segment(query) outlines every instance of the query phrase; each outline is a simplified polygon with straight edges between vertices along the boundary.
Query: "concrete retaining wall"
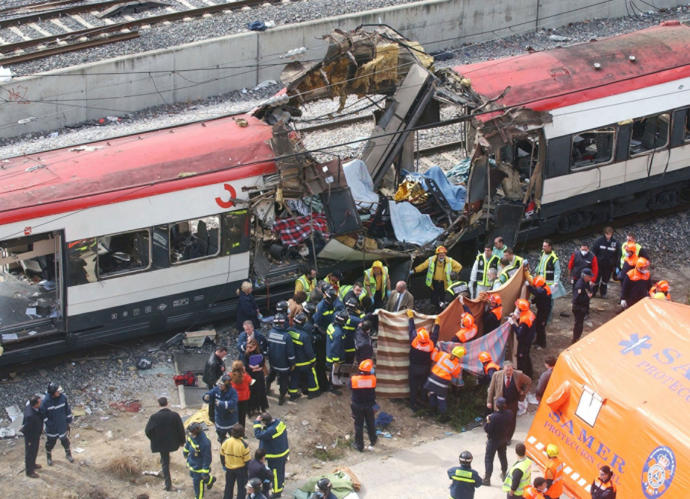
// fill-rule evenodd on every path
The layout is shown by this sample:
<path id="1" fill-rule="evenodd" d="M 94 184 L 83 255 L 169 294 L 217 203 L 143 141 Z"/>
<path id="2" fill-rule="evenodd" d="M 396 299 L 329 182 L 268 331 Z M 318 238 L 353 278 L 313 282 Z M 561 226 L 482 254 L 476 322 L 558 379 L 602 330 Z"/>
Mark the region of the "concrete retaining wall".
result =
<path id="1" fill-rule="evenodd" d="M 350 30 L 361 24 L 386 23 L 409 38 L 420 41 L 427 51 L 460 47 L 464 43 L 482 41 L 593 18 L 626 16 L 625 0 L 510 0 L 428 0 L 405 5 L 278 27 L 261 33 L 249 32 L 68 68 L 30 77 L 18 78 L 0 86 L 0 137 L 9 137 L 27 133 L 52 130 L 92 119 L 142 110 L 152 106 L 196 100 L 244 88 L 250 88 L 267 79 L 277 80 L 286 61 L 279 56 L 292 48 L 307 47 L 307 53 L 301 56 L 305 60 L 322 58 L 326 44 L 320 37 L 336 28 Z M 686 3 L 678 0 L 655 0 L 656 7 L 671 7 Z"/>

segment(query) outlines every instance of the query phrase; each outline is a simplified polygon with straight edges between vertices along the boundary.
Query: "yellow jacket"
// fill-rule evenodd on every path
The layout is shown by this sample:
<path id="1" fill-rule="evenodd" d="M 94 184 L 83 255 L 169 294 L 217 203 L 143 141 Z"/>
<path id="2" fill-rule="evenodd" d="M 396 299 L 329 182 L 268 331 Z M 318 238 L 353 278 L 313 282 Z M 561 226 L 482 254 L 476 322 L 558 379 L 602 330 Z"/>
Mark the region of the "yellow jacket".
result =
<path id="1" fill-rule="evenodd" d="M 249 460 L 251 459 L 248 445 L 244 440 L 232 437 L 230 437 L 223 442 L 220 450 L 221 460 L 224 460 L 224 466 L 228 469 L 236 469 L 244 467 Z"/>

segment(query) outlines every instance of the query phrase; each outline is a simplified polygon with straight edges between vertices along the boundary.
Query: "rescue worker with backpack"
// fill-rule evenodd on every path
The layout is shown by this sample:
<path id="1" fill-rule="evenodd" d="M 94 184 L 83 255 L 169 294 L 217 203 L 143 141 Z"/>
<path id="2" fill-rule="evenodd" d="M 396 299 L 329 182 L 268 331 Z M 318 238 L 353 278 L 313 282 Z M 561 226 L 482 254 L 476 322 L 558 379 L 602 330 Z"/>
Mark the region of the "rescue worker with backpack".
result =
<path id="1" fill-rule="evenodd" d="M 272 498 L 280 497 L 284 488 L 285 474 L 285 467 L 289 453 L 288 433 L 285 423 L 272 417 L 269 413 L 265 412 L 258 417 L 253 425 L 255 437 L 260 441 L 259 448 L 265 449 L 267 464 L 273 475 L 273 480 L 272 487 L 273 493 Z"/>
<path id="2" fill-rule="evenodd" d="M 432 352 L 431 357 L 434 364 L 428 377 L 424 387 L 430 394 L 430 402 L 431 406 L 435 411 L 437 408 L 441 415 L 440 421 L 444 422 L 450 420 L 446 414 L 447 408 L 447 397 L 448 389 L 452 379 L 459 377 L 462 373 L 461 358 L 466 354 L 464 346 L 459 345 L 452 348 L 451 353 L 446 353 L 435 348 Z"/>
<path id="3" fill-rule="evenodd" d="M 410 408 L 414 411 L 418 411 L 418 398 L 423 393 L 424 385 L 429 375 L 432 363 L 431 356 L 439 335 L 440 325 L 440 321 L 438 317 L 435 319 L 431 334 L 424 327 L 416 329 L 414 318 L 414 312 L 410 309 L 407 310 L 410 346 L 409 361 L 409 372 L 408 377 L 410 396 L 409 400 Z"/>
<path id="4" fill-rule="evenodd" d="M 205 393 L 202 398 L 207 403 L 215 408 L 215 424 L 218 441 L 222 444 L 230 431 L 231 427 L 238 422 L 238 396 L 237 392 L 232 386 L 232 379 L 230 375 L 224 374 L 217 385 L 211 390 Z"/>
<path id="5" fill-rule="evenodd" d="M 210 441 L 202 429 L 201 423 L 194 422 L 189 425 L 188 430 L 189 434 L 187 437 L 183 452 L 193 483 L 195 499 L 203 499 L 205 491 L 205 489 L 211 489 L 216 480 L 211 474 L 212 450 Z"/>
<path id="6" fill-rule="evenodd" d="M 355 375 L 350 378 L 351 395 L 351 404 L 352 416 L 354 420 L 354 448 L 361 452 L 364 450 L 363 433 L 364 424 L 366 423 L 368 436 L 370 444 L 370 448 L 376 444 L 377 440 L 374 412 L 374 407 L 376 403 L 375 389 L 376 387 L 376 378 L 374 374 L 374 364 L 372 359 L 367 359 L 358 364 L 359 374 Z"/>
<path id="7" fill-rule="evenodd" d="M 447 471 L 448 476 L 451 480 L 450 491 L 450 499 L 473 499 L 475 494 L 475 489 L 482 485 L 482 481 L 477 471 L 471 468 L 473 457 L 469 451 L 465 450 L 459 456 L 459 460 L 460 466 L 451 467 Z"/>
<path id="8" fill-rule="evenodd" d="M 315 369 L 315 357 L 312 342 L 312 336 L 305 331 L 303 327 L 308 321 L 306 314 L 302 313 L 298 313 L 294 318 L 294 324 L 289 330 L 295 353 L 295 367 L 290 376 L 290 386 L 289 391 L 291 401 L 300 397 L 300 390 L 306 390 L 309 398 L 315 398 L 320 394 Z"/>

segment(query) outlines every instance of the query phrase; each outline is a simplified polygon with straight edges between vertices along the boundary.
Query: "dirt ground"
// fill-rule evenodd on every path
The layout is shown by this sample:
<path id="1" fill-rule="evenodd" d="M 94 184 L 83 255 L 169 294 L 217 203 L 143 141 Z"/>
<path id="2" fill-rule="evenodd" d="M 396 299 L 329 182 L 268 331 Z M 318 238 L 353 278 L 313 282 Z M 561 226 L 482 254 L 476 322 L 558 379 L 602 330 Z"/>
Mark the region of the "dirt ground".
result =
<path id="1" fill-rule="evenodd" d="M 43 448 L 39 451 L 38 463 L 42 465 L 39 479 L 28 479 L 23 472 L 23 438 L 0 440 L 0 477 L 4 497 L 28 493 L 37 498 L 133 498 L 145 493 L 149 498 L 193 497 L 191 483 L 181 452 L 172 455 L 171 469 L 175 492 L 164 492 L 161 478 L 143 475 L 142 471 L 159 471 L 158 456 L 152 454 L 143 430 L 150 415 L 156 411 L 155 392 L 136 394 L 142 402 L 142 410 L 135 414 L 107 408 L 104 414 L 78 417 L 72 427 L 72 447 L 76 463 L 68 464 L 59 443 L 53 452 L 55 465 L 47 468 Z M 403 402 L 380 399 L 381 409 L 393 415 L 395 419 L 389 428 L 391 438 L 381 437 L 374 451 L 359 453 L 349 447 L 353 431 L 349 408 L 349 395 L 346 389 L 341 396 L 327 394 L 313 400 L 303 398 L 279 407 L 275 399 L 269 399 L 272 414 L 287 423 L 291 452 L 287 470 L 287 491 L 295 490 L 307 477 L 330 471 L 338 465 L 351 465 L 370 457 L 372 452 L 384 458 L 399 449 L 447 436 L 453 429 L 430 418 L 415 417 Z M 543 359 L 550 354 L 556 355 L 569 346 L 572 333 L 572 319 L 569 296 L 557 300 L 552 321 L 547 331 L 548 349 L 533 350 L 532 355 L 535 371 L 535 381 L 543 370 Z M 585 335 L 615 315 L 619 310 L 619 284 L 611 285 L 607 299 L 592 299 L 590 316 L 585 321 Z M 671 282 L 674 301 L 688 303 L 690 289 L 688 275 L 677 269 L 666 269 L 656 266 L 653 277 L 662 276 Z M 213 470 L 217 476 L 221 470 L 218 456 L 219 445 L 212 430 L 207 433 L 213 444 Z M 217 485 L 205 495 L 209 498 L 221 498 L 225 479 L 220 476 Z M 249 433 L 247 438 L 252 452 L 257 446 L 257 440 Z M 196 411 L 187 409 L 179 411 L 184 418 Z M 170 379 L 169 393 L 175 393 L 175 387 Z"/>

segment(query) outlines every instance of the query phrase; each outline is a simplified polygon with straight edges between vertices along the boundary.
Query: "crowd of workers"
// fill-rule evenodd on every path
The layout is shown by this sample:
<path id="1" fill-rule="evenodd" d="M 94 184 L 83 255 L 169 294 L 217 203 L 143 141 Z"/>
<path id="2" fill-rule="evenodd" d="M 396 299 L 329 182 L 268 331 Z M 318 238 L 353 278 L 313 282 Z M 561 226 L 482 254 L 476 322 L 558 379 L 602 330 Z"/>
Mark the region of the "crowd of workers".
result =
<path id="1" fill-rule="evenodd" d="M 278 302 L 267 335 L 260 331 L 261 314 L 253 298 L 251 282 L 242 283 L 237 317 L 239 358 L 226 370 L 227 347 L 218 346 L 207 361 L 203 378 L 209 390 L 203 395 L 221 447 L 220 460 L 225 473 L 225 498 L 232 498 L 236 486 L 238 498 L 280 497 L 284 487 L 286 461 L 290 452 L 286 423 L 269 415 L 267 394 L 277 380 L 279 406 L 305 395 L 311 399 L 326 391 L 341 396 L 343 386 L 349 387 L 355 432 L 353 448 L 363 452 L 365 425 L 370 448 L 378 443 L 374 419 L 376 406 L 375 343 L 377 326 L 376 309 L 407 312 L 409 327 L 409 406 L 414 412 L 427 405 L 447 420 L 447 398 L 452 380 L 462 374 L 461 359 L 466 353 L 464 343 L 496 329 L 503 321 L 501 297 L 494 291 L 508 281 L 515 272 L 526 269 L 526 297 L 516 300 L 515 309 L 507 318 L 517 343 L 517 369 L 484 351 L 478 355 L 485 371 L 479 382 L 487 385 L 485 472 L 483 478 L 471 468 L 472 455 L 467 451 L 460 453 L 460 466 L 449 469 L 452 499 L 472 498 L 476 487 L 491 484 L 494 456 L 498 454 L 504 491 L 511 497 L 556 499 L 562 495 L 562 464 L 558 459 L 558 448 L 550 443 L 546 450 L 550 463 L 544 475 L 531 482 L 530 463 L 522 443 L 516 445 L 517 462 L 508 468 L 507 449 L 514 433 L 519 402 L 524 400 L 531 386 L 533 373 L 530 351 L 533 344 L 545 349 L 555 289 L 562 286 L 560 263 L 550 240 L 545 240 L 535 272 L 530 272 L 528 264 L 498 237 L 476 256 L 468 283 L 457 279 L 462 265 L 448 256 L 443 246 L 409 273 L 424 272 L 433 307 L 439 312 L 453 300 L 480 299 L 485 303 L 480 329 L 466 306 L 449 352 L 438 349 L 439 318 L 430 330 L 416 327 L 413 314 L 414 298 L 402 280 L 392 289 L 388 267 L 376 260 L 354 284 L 341 284 L 342 274 L 333 271 L 320 283 L 315 268 L 309 268 L 297 278 L 292 299 Z M 610 279 L 621 281 L 620 305 L 625 309 L 646 296 L 670 300 L 668 281 L 651 281 L 649 255 L 630 233 L 622 246 L 613 238 L 613 231 L 609 226 L 591 248 L 585 243 L 570 258 L 566 267 L 572 287 L 573 343 L 580 338 L 592 296 L 606 297 Z M 211 444 L 200 423 L 191 423 L 185 432 L 180 416 L 168 409 L 166 398 L 160 398 L 161 410 L 152 416 L 146 428 L 153 452 L 159 452 L 166 490 L 171 490 L 170 453 L 182 447 L 197 498 L 213 487 L 217 478 L 211 474 Z M 69 461 L 73 462 L 68 435 L 72 416 L 67 399 L 58 384 L 51 383 L 44 398 L 31 397 L 24 413 L 27 476 L 36 478 L 38 441 L 45 425 L 47 464 L 52 465 L 52 450 L 59 438 Z M 604 465 L 590 489 L 593 499 L 615 498 L 612 471 Z M 252 460 L 244 436 L 247 417 L 255 417 L 252 430 L 259 444 Z M 543 394 L 556 358 L 548 357 L 537 387 L 538 400 Z M 334 498 L 327 478 L 318 482 L 313 498 Z"/>

